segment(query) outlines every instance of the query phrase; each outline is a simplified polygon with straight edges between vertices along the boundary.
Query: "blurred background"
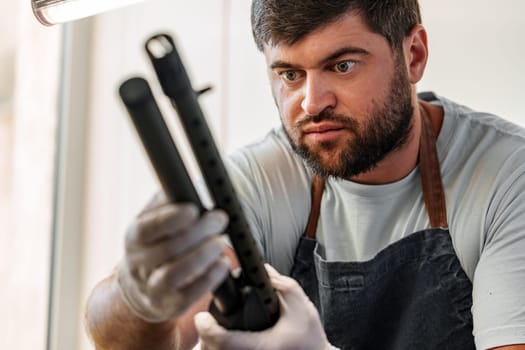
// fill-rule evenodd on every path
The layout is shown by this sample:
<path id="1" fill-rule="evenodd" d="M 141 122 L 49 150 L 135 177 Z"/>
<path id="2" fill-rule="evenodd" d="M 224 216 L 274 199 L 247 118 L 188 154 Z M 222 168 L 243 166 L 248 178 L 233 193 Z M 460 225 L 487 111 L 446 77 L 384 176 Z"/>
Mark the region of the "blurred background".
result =
<path id="1" fill-rule="evenodd" d="M 263 57 L 252 42 L 249 18 L 250 0 L 152 0 L 64 25 L 44 27 L 33 17 L 29 0 L 17 1 L 1 0 L 0 8 L 0 282 L 0 348 L 21 350 L 56 349 L 93 349 L 83 330 L 83 311 L 86 299 L 95 284 L 110 273 L 121 257 L 126 226 L 157 188 L 153 173 L 117 95 L 119 84 L 132 75 L 143 75 L 155 86 L 156 81 L 143 50 L 144 41 L 153 33 L 166 32 L 174 35 L 196 89 L 211 84 L 215 88 L 200 99 L 217 142 L 225 154 L 262 136 L 279 122 L 266 77 Z M 525 46 L 523 42 L 525 2 L 518 0 L 489 1 L 485 0 L 420 0 L 424 22 L 429 34 L 430 59 L 425 77 L 419 86 L 419 90 L 430 90 L 477 109 L 496 113 L 525 127 L 525 100 L 523 96 Z M 159 103 L 169 112 L 166 101 L 159 95 Z"/>

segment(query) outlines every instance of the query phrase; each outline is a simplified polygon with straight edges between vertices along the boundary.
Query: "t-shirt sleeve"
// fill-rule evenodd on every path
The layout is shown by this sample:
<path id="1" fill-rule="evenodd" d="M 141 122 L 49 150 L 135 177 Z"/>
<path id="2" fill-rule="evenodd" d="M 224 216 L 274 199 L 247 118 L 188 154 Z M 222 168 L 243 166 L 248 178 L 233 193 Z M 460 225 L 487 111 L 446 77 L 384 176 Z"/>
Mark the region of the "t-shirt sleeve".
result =
<path id="1" fill-rule="evenodd" d="M 474 274 L 473 285 L 473 305 L 472 310 L 474 321 L 474 333 L 477 349 L 484 349 L 513 344 L 525 344 L 525 157 L 517 157 L 522 159 L 510 159 L 506 166 L 513 167 L 512 171 L 501 171 L 508 175 L 501 181 L 501 185 L 496 191 L 487 215 L 487 233 L 479 261 Z"/>

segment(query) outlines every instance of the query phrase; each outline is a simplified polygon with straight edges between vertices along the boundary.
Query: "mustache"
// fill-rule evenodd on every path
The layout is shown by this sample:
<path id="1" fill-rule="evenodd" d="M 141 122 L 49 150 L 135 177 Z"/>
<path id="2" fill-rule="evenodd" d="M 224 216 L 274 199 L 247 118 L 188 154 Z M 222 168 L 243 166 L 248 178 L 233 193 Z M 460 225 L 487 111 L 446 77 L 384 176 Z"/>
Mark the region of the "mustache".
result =
<path id="1" fill-rule="evenodd" d="M 324 122 L 335 122 L 339 124 L 345 128 L 355 131 L 358 129 L 358 123 L 353 117 L 341 114 L 335 114 L 334 110 L 328 109 L 324 109 L 320 114 L 314 115 L 307 115 L 300 118 L 295 123 L 297 128 L 301 128 L 306 125 Z"/>

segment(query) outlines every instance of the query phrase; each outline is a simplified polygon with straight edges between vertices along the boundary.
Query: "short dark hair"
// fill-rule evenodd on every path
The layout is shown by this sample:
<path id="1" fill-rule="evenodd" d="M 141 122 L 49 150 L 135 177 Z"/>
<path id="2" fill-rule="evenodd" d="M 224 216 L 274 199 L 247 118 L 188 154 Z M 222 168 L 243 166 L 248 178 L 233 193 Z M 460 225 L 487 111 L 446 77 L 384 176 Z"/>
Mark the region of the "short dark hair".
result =
<path id="1" fill-rule="evenodd" d="M 401 49 L 403 40 L 409 33 L 415 25 L 421 23 L 421 15 L 418 0 L 253 0 L 251 18 L 253 35 L 258 49 L 262 51 L 264 44 L 275 45 L 282 43 L 289 45 L 293 44 L 313 31 L 331 23 L 351 11 L 355 11 L 362 15 L 370 30 L 385 37 L 392 49 L 396 51 Z"/>

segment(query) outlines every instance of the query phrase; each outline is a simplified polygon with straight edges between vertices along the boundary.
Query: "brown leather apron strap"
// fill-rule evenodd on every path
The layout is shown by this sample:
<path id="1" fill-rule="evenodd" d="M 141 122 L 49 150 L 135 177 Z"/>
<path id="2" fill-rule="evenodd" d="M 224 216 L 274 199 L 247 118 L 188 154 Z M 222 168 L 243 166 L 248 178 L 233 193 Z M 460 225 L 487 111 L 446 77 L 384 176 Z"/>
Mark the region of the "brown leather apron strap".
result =
<path id="1" fill-rule="evenodd" d="M 421 128 L 421 132 L 419 156 L 419 161 L 424 199 L 430 222 L 430 227 L 448 228 L 446 212 L 446 204 L 439 163 L 436 144 L 436 137 L 430 120 L 424 106 L 420 106 L 422 124 Z"/>
<path id="2" fill-rule="evenodd" d="M 315 239 L 318 220 L 320 212 L 321 201 L 324 188 L 324 179 L 319 176 L 315 175 L 312 180 L 311 193 L 311 206 L 310 213 L 307 226 L 305 230 L 304 236 L 308 238 Z"/>

